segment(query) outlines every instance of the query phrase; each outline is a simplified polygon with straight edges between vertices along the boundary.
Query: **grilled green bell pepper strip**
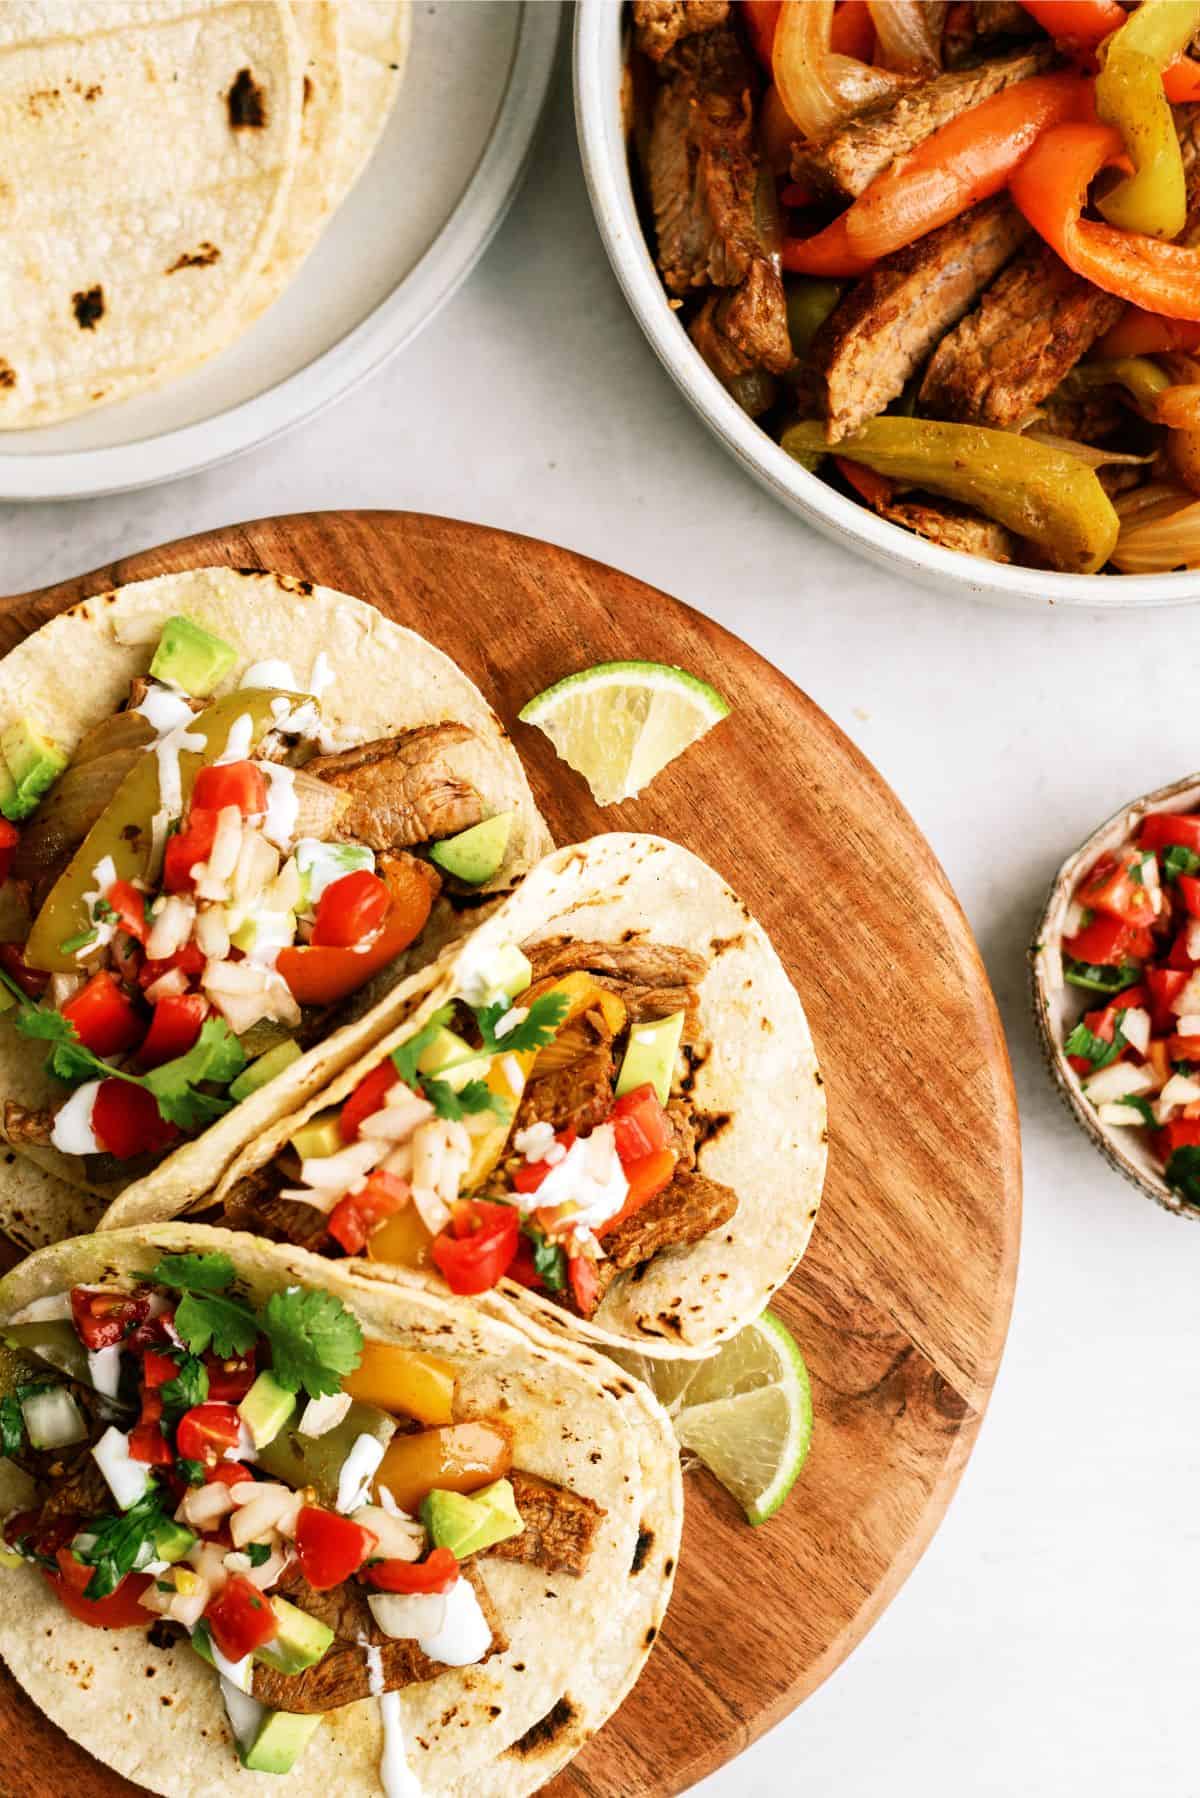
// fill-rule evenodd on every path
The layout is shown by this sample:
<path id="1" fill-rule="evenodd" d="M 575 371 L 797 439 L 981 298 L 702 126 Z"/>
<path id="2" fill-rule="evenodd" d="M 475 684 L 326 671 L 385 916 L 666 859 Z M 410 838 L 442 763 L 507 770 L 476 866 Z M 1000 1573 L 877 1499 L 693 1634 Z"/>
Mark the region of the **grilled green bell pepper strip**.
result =
<path id="1" fill-rule="evenodd" d="M 1189 43 L 1200 27 L 1200 0 L 1146 0 L 1100 48 L 1101 70 L 1096 83 L 1096 110 L 1102 121 L 1119 128 L 1135 171 L 1096 203 L 1109 224 L 1142 234 L 1172 241 L 1184 229 L 1187 213 L 1185 173 L 1179 139 L 1162 83 L 1163 73 Z"/>
<path id="2" fill-rule="evenodd" d="M 1108 561 L 1118 536 L 1119 520 L 1094 471 L 1076 457 L 1006 431 L 927 420 L 882 415 L 868 422 L 858 433 L 838 443 L 837 454 L 886 476 L 964 502 L 1038 545 L 1055 567 L 1078 573 L 1095 573 Z M 805 420 L 789 426 L 782 435 L 782 448 L 807 467 L 820 448 L 828 449 L 823 422 Z"/>
<path id="3" fill-rule="evenodd" d="M 787 322 L 792 349 L 797 358 L 806 361 L 818 330 L 840 302 L 845 284 L 816 278 L 793 279 L 785 283 Z"/>
<path id="4" fill-rule="evenodd" d="M 1171 385 L 1170 377 L 1158 364 L 1148 357 L 1129 356 L 1081 363 L 1069 374 L 1062 386 L 1069 394 L 1107 386 L 1119 386 L 1125 389 L 1141 414 L 1151 422 L 1157 422 L 1157 402 L 1161 393 Z"/>

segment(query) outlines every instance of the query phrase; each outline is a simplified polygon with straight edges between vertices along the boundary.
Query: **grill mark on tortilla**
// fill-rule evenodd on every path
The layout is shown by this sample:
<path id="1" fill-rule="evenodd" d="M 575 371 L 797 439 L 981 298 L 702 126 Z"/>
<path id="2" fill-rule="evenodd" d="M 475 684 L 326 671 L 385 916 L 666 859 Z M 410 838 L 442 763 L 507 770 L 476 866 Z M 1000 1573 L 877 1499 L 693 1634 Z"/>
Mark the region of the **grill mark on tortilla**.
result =
<path id="1" fill-rule="evenodd" d="M 306 73 L 303 79 L 303 107 L 307 109 L 313 94 L 313 85 L 309 76 Z"/>
<path id="2" fill-rule="evenodd" d="M 76 292 L 72 297 L 72 307 L 76 321 L 81 330 L 94 330 L 96 323 L 104 316 L 105 306 L 102 286 L 98 284 L 88 289 Z"/>
<path id="3" fill-rule="evenodd" d="M 563 1695 L 547 1713 L 511 1744 L 506 1752 L 511 1755 L 523 1756 L 536 1753 L 546 1747 L 571 1724 L 575 1716 L 575 1708 L 568 1696 Z"/>
<path id="4" fill-rule="evenodd" d="M 697 1151 L 710 1141 L 717 1137 L 732 1124 L 732 1114 L 727 1112 L 695 1114 L 692 1121 Z"/>
<path id="5" fill-rule="evenodd" d="M 265 91 L 254 79 L 249 68 L 242 68 L 226 96 L 231 130 L 264 128 L 267 120 Z"/>
<path id="6" fill-rule="evenodd" d="M 5 360 L 0 358 L 0 389 L 8 389 L 14 387 L 17 381 L 16 370 Z"/>
<path id="7" fill-rule="evenodd" d="M 652 1530 L 642 1527 L 639 1531 L 636 1542 L 631 1567 L 631 1573 L 635 1575 L 642 1571 L 654 1542 L 654 1534 Z"/>
<path id="8" fill-rule="evenodd" d="M 184 269 L 210 266 L 221 258 L 221 250 L 206 239 L 193 252 L 184 252 L 164 272 L 169 275 Z"/>

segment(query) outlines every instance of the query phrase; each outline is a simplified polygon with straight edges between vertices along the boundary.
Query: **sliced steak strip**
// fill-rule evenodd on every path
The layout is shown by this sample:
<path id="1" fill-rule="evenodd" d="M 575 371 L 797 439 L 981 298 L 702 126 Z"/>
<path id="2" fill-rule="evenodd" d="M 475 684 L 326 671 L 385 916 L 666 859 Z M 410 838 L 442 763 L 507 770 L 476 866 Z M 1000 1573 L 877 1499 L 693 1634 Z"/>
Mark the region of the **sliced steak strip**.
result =
<path id="1" fill-rule="evenodd" d="M 56 1115 L 55 1110 L 48 1108 L 29 1108 L 15 1101 L 5 1100 L 3 1106 L 3 1135 L 5 1140 L 15 1147 L 28 1144 L 45 1146 L 50 1143 Z"/>
<path id="2" fill-rule="evenodd" d="M 330 1592 L 315 1592 L 297 1572 L 279 1581 L 278 1593 L 334 1630 L 336 1639 L 319 1663 L 301 1673 L 287 1676 L 256 1662 L 252 1674 L 252 1697 L 270 1708 L 304 1714 L 329 1711 L 369 1696 L 370 1689 L 363 1642 L 380 1648 L 384 1685 L 387 1692 L 434 1679 L 448 1669 L 423 1654 L 415 1640 L 395 1640 L 378 1629 L 370 1612 L 365 1590 L 352 1580 Z M 493 1634 L 485 1661 L 508 1646 L 507 1641 L 478 1570 L 467 1563 L 461 1575 L 471 1581 Z"/>
<path id="3" fill-rule="evenodd" d="M 795 179 L 842 195 L 857 196 L 898 158 L 910 152 L 940 128 L 998 92 L 1050 68 L 1056 60 L 1055 46 L 1047 41 L 992 58 L 971 68 L 951 71 L 924 82 L 883 106 L 843 125 L 820 146 L 800 145 L 793 151 L 792 172 Z"/>
<path id="4" fill-rule="evenodd" d="M 1051 394 L 1092 345 L 1121 315 L 1125 303 L 1075 275 L 1040 239 L 1030 244 L 984 295 L 979 307 L 942 341 L 929 364 L 920 389 L 921 409 L 936 418 L 1008 429 Z"/>
<path id="5" fill-rule="evenodd" d="M 665 1248 L 696 1242 L 733 1217 L 738 1205 L 737 1195 L 729 1188 L 698 1173 L 677 1174 L 671 1185 L 601 1240 L 607 1259 L 598 1264 L 599 1288 L 595 1307 L 584 1315 L 590 1316 L 620 1273 L 637 1267 Z"/>
<path id="6" fill-rule="evenodd" d="M 731 0 L 634 0 L 633 10 L 637 47 L 654 61 L 660 61 L 684 38 L 712 29 L 727 22 Z"/>
<path id="7" fill-rule="evenodd" d="M 950 7 L 944 26 L 942 40 L 943 59 L 948 68 L 958 68 L 977 61 L 981 52 L 994 52 L 1004 47 L 1004 43 L 1036 36 L 1039 30 L 1032 16 L 1018 0 L 963 0 Z"/>
<path id="8" fill-rule="evenodd" d="M 781 277 L 764 257 L 753 263 L 745 282 L 731 292 L 710 295 L 687 328 L 692 341 L 716 376 L 753 417 L 773 402 L 775 385 L 759 373 L 783 374 L 795 359 L 787 326 L 786 303 Z"/>
<path id="9" fill-rule="evenodd" d="M 520 1130 L 538 1122 L 549 1122 L 557 1132 L 571 1129 L 580 1135 L 587 1134 L 608 1118 L 613 1106 L 616 1067 L 611 1047 L 606 1043 L 597 1046 L 566 1066 L 530 1080 L 522 1097 L 514 1128 Z"/>
<path id="10" fill-rule="evenodd" d="M 733 29 L 722 27 L 683 41 L 662 65 L 664 78 L 656 97 L 647 155 L 647 180 L 657 234 L 658 262 L 667 290 L 681 295 L 698 286 L 739 286 L 762 253 L 754 214 L 758 171 L 752 108 L 752 72 Z"/>
<path id="11" fill-rule="evenodd" d="M 535 981 L 580 970 L 619 976 L 639 986 L 677 986 L 699 983 L 708 971 L 708 960 L 698 953 L 676 946 L 642 939 L 615 943 L 577 940 L 569 937 L 559 937 L 525 945 L 524 951 L 531 963 Z"/>
<path id="12" fill-rule="evenodd" d="M 1186 247 L 1200 247 L 1200 103 L 1174 108 L 1174 118 L 1180 141 L 1185 171 L 1188 215 L 1184 230 L 1178 241 Z"/>
<path id="13" fill-rule="evenodd" d="M 606 1511 L 588 1498 L 524 1472 L 513 1470 L 509 1477 L 525 1530 L 485 1551 L 486 1557 L 534 1565 L 548 1572 L 567 1572 L 578 1576 L 585 1570 L 596 1532 Z"/>
<path id="14" fill-rule="evenodd" d="M 328 1235 L 328 1216 L 312 1205 L 279 1197 L 280 1190 L 289 1183 L 287 1176 L 274 1161 L 240 1178 L 226 1196 L 221 1223 L 224 1227 L 316 1252 L 324 1248 Z"/>
<path id="15" fill-rule="evenodd" d="M 1019 559 L 1019 540 L 1003 526 L 965 507 L 948 500 L 916 497 L 885 502 L 876 507 L 879 515 L 940 546 L 992 561 L 1007 563 Z"/>
<path id="16" fill-rule="evenodd" d="M 473 738 L 469 727 L 452 721 L 422 726 L 337 753 L 315 757 L 304 765 L 304 772 L 350 793 L 352 802 L 339 822 L 339 833 L 382 853 L 454 834 L 483 820 L 484 803 L 472 784 L 455 772 L 447 752 Z"/>
<path id="17" fill-rule="evenodd" d="M 897 398 L 940 340 L 964 315 L 1028 234 L 1029 227 L 1006 196 L 995 196 L 886 259 L 857 283 L 820 328 L 812 347 L 812 361 L 823 386 L 823 404 L 830 442 L 839 442 Z"/>

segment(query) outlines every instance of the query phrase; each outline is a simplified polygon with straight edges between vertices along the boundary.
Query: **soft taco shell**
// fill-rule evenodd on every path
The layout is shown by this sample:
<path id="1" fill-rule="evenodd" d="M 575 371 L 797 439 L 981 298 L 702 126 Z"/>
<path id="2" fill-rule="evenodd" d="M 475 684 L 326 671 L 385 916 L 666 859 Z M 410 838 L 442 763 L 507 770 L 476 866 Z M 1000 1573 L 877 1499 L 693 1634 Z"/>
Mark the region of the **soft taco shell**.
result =
<path id="1" fill-rule="evenodd" d="M 516 1433 L 516 1464 L 594 1499 L 606 1511 L 583 1575 L 548 1575 L 533 1567 L 484 1560 L 483 1576 L 511 1641 L 504 1654 L 401 1693 L 408 1761 L 429 1798 L 515 1798 L 539 1789 L 604 1722 L 636 1680 L 666 1612 L 679 1546 L 683 1503 L 677 1453 L 668 1420 L 644 1387 L 589 1350 L 558 1348 L 544 1338 L 413 1286 L 362 1281 L 343 1266 L 223 1231 L 167 1226 L 77 1239 L 35 1254 L 0 1283 L 0 1324 L 38 1297 L 110 1278 L 130 1280 L 150 1272 L 161 1253 L 225 1251 L 257 1300 L 294 1283 L 327 1288 L 356 1313 L 367 1336 L 425 1349 L 462 1363 L 458 1404 L 464 1416 L 507 1408 Z M 215 1675 L 186 1644 L 157 1650 L 141 1631 L 100 1632 L 67 1616 L 36 1570 L 0 1570 L 6 1615 L 0 1650 L 18 1680 L 47 1715 L 98 1759 L 154 1792 L 174 1798 L 215 1798 L 230 1791 L 275 1798 L 290 1788 L 278 1778 L 239 1770 Z M 290 1789 L 309 1793 L 377 1790 L 382 1733 L 376 1700 L 367 1699 L 329 1714 L 297 1764 Z"/>
<path id="2" fill-rule="evenodd" d="M 492 884 L 501 892 L 544 852 L 550 842 L 518 758 L 499 720 L 478 689 L 442 651 L 357 598 L 290 577 L 252 570 L 206 568 L 147 580 L 101 594 L 53 618 L 0 661 L 0 727 L 21 716 L 70 751 L 90 726 L 120 705 L 135 674 L 144 673 L 166 617 L 182 612 L 236 646 L 240 652 L 229 686 L 255 661 L 276 657 L 295 661 L 298 644 L 311 659 L 295 670 L 304 679 L 319 648 L 335 677 L 321 700 L 326 723 L 361 740 L 449 718 L 469 726 L 474 737 L 451 751 L 454 767 L 480 791 L 492 812 L 515 812 L 506 862 Z M 421 939 L 395 971 L 390 991 L 371 990 L 378 1002 L 296 1061 L 288 1071 L 162 1162 L 153 1175 L 163 1204 L 177 1209 L 214 1183 L 243 1144 L 300 1105 L 363 1052 L 374 1037 L 406 1016 L 423 991 L 421 971 L 440 947 L 463 931 L 464 917 L 442 899 Z M 10 1229 L 25 1246 L 40 1246 L 82 1226 L 78 1187 L 88 1187 L 80 1166 L 51 1148 L 21 1151 L 24 1165 L 0 1165 L 0 1229 Z M 0 1019 L 0 1096 L 33 1107 L 61 1101 L 66 1089 L 44 1073 L 39 1048 Z M 24 934 L 11 886 L 0 896 L 0 927 L 8 938 Z M 116 1189 L 90 1188 L 90 1224 Z"/>
<path id="3" fill-rule="evenodd" d="M 482 1302 L 509 1319 L 534 1318 L 554 1334 L 667 1356 L 700 1357 L 758 1315 L 805 1252 L 819 1205 L 826 1161 L 826 1111 L 822 1079 L 802 1003 L 764 930 L 715 872 L 691 852 L 657 837 L 614 832 L 553 853 L 530 871 L 518 892 L 488 917 L 458 951 L 450 953 L 436 983 L 409 1015 L 297 1114 L 249 1144 L 203 1204 L 219 1203 L 242 1177 L 268 1162 L 305 1118 L 344 1099 L 361 1078 L 461 987 L 468 968 L 485 966 L 494 949 L 509 940 L 528 945 L 564 936 L 591 941 L 649 940 L 692 950 L 708 958 L 709 969 L 699 988 L 701 1030 L 684 1080 L 695 1114 L 707 1121 L 698 1152 L 699 1172 L 736 1190 L 739 1205 L 731 1221 L 690 1246 L 663 1250 L 634 1276 L 619 1277 L 591 1323 L 508 1280 Z M 178 1214 L 187 1201 L 168 1201 L 152 1174 L 107 1215 L 105 1223 L 148 1221 Z M 398 1270 L 364 1259 L 363 1276 L 387 1280 Z"/>

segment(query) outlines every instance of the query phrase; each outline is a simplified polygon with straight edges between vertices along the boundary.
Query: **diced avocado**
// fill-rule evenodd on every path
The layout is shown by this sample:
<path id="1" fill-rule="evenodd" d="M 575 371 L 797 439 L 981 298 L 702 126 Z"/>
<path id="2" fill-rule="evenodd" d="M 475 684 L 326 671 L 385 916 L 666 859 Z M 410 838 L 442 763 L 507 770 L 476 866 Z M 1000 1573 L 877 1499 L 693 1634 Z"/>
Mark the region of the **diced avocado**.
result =
<path id="1" fill-rule="evenodd" d="M 525 1525 L 516 1503 L 514 1491 L 509 1479 L 501 1478 L 472 1493 L 473 1502 L 489 1512 L 489 1533 L 485 1543 L 475 1545 L 476 1551 L 523 1533 Z"/>
<path id="2" fill-rule="evenodd" d="M 471 1496 L 436 1488 L 421 1502 L 420 1515 L 434 1545 L 447 1548 L 460 1560 L 476 1550 L 487 1532 L 493 1514 Z"/>
<path id="3" fill-rule="evenodd" d="M 172 1563 L 181 1561 L 195 1545 L 198 1536 L 192 1530 L 169 1519 L 165 1519 L 155 1529 L 154 1539 L 155 1559 Z"/>
<path id="4" fill-rule="evenodd" d="M 458 1091 L 470 1081 L 485 1078 L 491 1064 L 490 1056 L 482 1056 L 461 1037 L 448 1029 L 441 1028 L 419 1058 L 418 1068 L 421 1073 L 434 1076 Z"/>
<path id="5" fill-rule="evenodd" d="M 166 619 L 149 672 L 152 677 L 175 686 L 193 697 L 208 697 L 231 671 L 237 659 L 237 651 L 230 645 L 183 615 L 175 615 Z"/>
<path id="6" fill-rule="evenodd" d="M 11 991 L 6 986 L 0 986 L 0 1012 L 6 1011 L 14 1006 L 17 1002 Z"/>
<path id="7" fill-rule="evenodd" d="M 510 811 L 498 814 L 455 835 L 434 843 L 429 850 L 430 858 L 446 872 L 467 884 L 480 885 L 493 877 L 502 865 L 511 833 L 514 813 Z"/>
<path id="8" fill-rule="evenodd" d="M 239 1103 L 283 1073 L 302 1053 L 300 1046 L 295 1040 L 289 1038 L 251 1062 L 229 1088 L 230 1097 Z"/>
<path id="9" fill-rule="evenodd" d="M 296 1405 L 296 1395 L 282 1387 L 269 1370 L 262 1370 L 238 1406 L 238 1413 L 252 1437 L 256 1450 L 265 1446 L 276 1438 L 293 1413 Z"/>
<path id="10" fill-rule="evenodd" d="M 324 1623 L 278 1596 L 273 1596 L 270 1602 L 278 1624 L 278 1633 L 272 1640 L 255 1650 L 256 1659 L 283 1674 L 292 1675 L 303 1671 L 320 1661 L 333 1642 L 335 1632 Z"/>
<path id="11" fill-rule="evenodd" d="M 248 954 L 257 949 L 278 950 L 292 946 L 296 935 L 296 916 L 293 912 L 264 911 L 255 916 L 245 918 L 231 934 L 231 944 Z"/>
<path id="12" fill-rule="evenodd" d="M 85 1384 L 91 1384 L 91 1374 L 87 1352 L 71 1322 L 66 1319 L 45 1319 L 24 1324 L 10 1325 L 4 1331 L 4 1341 L 11 1347 L 17 1349 L 70 1378 Z"/>
<path id="13" fill-rule="evenodd" d="M 515 943 L 506 943 L 498 950 L 493 958 L 489 973 L 490 990 L 494 995 L 515 998 L 526 991 L 532 983 L 533 971 L 531 963 Z"/>
<path id="14" fill-rule="evenodd" d="M 10 808 L 17 799 L 17 790 L 16 783 L 5 762 L 0 756 L 0 812 L 6 817 L 10 816 Z"/>
<path id="15" fill-rule="evenodd" d="M 648 1083 L 653 1086 L 661 1104 L 667 1105 L 684 1023 L 684 1012 L 680 1011 L 663 1019 L 633 1025 L 615 1089 L 617 1098 Z"/>
<path id="16" fill-rule="evenodd" d="M 396 1419 L 377 1407 L 355 1400 L 340 1423 L 319 1437 L 309 1438 L 294 1428 L 285 1429 L 258 1453 L 257 1470 L 296 1489 L 313 1486 L 318 1504 L 333 1508 L 336 1504 L 342 1469 L 360 1436 L 373 1436 L 386 1446 L 396 1433 Z"/>
<path id="17" fill-rule="evenodd" d="M 0 809 L 11 821 L 19 822 L 33 813 L 42 797 L 66 767 L 70 756 L 42 734 L 24 716 L 0 731 L 0 750 L 11 781 L 11 790 L 0 794 Z"/>
<path id="18" fill-rule="evenodd" d="M 211 1666 L 215 1666 L 215 1661 L 213 1656 L 209 1626 L 206 1620 L 202 1618 L 195 1626 L 191 1633 L 191 1645 L 198 1655 Z"/>
<path id="19" fill-rule="evenodd" d="M 323 1721 L 322 1713 L 301 1714 L 278 1711 L 267 1714 L 251 1746 L 242 1757 L 243 1764 L 248 1770 L 281 1775 L 290 1772 L 297 1759 Z"/>
<path id="20" fill-rule="evenodd" d="M 324 1158 L 339 1152 L 345 1145 L 340 1130 L 338 1112 L 327 1112 L 316 1116 L 301 1126 L 292 1134 L 291 1143 L 301 1160 Z"/>

